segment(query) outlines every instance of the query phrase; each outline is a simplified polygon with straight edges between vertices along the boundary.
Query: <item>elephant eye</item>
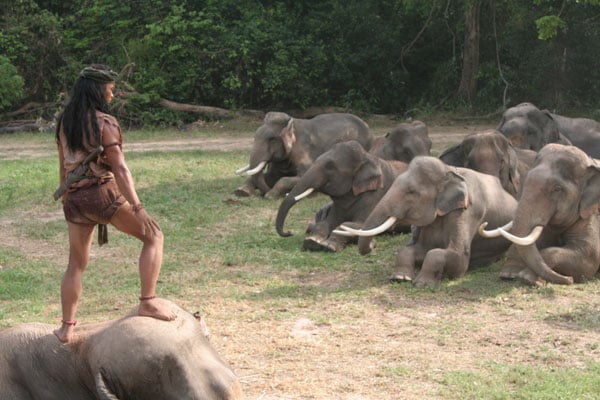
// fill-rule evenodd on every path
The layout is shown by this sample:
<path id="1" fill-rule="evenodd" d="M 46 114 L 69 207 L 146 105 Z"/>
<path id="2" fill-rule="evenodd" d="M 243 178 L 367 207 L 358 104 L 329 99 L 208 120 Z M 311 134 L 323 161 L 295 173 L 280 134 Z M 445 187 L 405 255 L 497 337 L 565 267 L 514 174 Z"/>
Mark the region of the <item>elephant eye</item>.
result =
<path id="1" fill-rule="evenodd" d="M 558 194 L 562 192 L 563 190 L 562 186 L 558 185 L 554 185 L 552 189 L 552 192 L 556 194 Z"/>

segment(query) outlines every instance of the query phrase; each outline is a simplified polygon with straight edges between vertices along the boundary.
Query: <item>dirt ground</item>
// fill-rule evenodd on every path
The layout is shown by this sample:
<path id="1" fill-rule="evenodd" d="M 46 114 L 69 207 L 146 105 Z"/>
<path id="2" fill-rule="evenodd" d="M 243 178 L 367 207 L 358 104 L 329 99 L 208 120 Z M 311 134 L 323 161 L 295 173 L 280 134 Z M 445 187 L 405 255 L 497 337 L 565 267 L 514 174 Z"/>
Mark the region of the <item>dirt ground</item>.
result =
<path id="1" fill-rule="evenodd" d="M 479 299 L 470 295 L 467 287 L 463 295 L 441 304 L 433 293 L 418 304 L 391 284 L 371 289 L 362 304 L 325 300 L 315 309 L 302 310 L 303 304 L 288 304 L 289 311 L 303 316 L 291 321 L 280 322 L 263 316 L 283 310 L 254 310 L 243 300 L 226 303 L 216 296 L 202 300 L 215 348 L 233 367 L 240 379 L 247 399 L 277 400 L 324 399 L 357 400 L 398 399 L 462 399 L 461 393 L 440 393 L 447 385 L 444 373 L 460 370 L 488 373 L 493 364 L 521 364 L 535 366 L 583 368 L 589 360 L 600 361 L 600 334 L 597 329 L 581 329 L 577 323 L 585 316 L 585 310 L 594 310 L 597 319 L 600 302 L 598 292 L 593 299 L 574 287 L 572 295 L 556 295 L 551 290 L 541 306 L 556 317 L 548 318 L 529 312 L 529 302 L 536 292 L 527 288 L 499 292 L 496 296 Z M 251 132 L 247 137 L 231 137 L 152 142 L 127 142 L 126 152 L 147 150 L 176 151 L 180 149 L 250 149 L 252 138 Z M 33 257 L 48 258 L 58 257 L 57 250 L 38 241 L 23 240 L 8 220 L 3 220 L 0 232 L 0 245 L 15 248 Z M 487 129 L 490 125 L 429 125 L 429 132 L 438 153 L 449 144 L 459 142 L 467 134 Z M 0 140 L 0 157 L 34 157 L 47 154 L 48 149 L 27 145 L 8 146 Z M 319 276 L 298 272 L 296 279 L 322 285 L 344 285 L 339 272 Z M 36 218 L 57 219 L 63 215 L 31 215 Z M 387 128 L 384 124 L 377 124 L 376 134 L 384 133 Z M 326 315 L 325 321 L 310 316 Z"/>

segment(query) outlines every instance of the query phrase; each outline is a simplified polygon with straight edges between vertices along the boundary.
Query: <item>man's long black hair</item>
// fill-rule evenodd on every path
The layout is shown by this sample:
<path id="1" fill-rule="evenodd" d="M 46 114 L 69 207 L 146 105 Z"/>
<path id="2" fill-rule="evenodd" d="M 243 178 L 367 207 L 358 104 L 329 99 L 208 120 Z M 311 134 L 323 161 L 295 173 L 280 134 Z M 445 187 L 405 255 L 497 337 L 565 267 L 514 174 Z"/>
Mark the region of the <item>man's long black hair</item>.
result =
<path id="1" fill-rule="evenodd" d="M 100 145 L 100 131 L 96 116 L 96 110 L 109 114 L 109 105 L 106 100 L 104 95 L 105 83 L 80 76 L 75 83 L 69 101 L 64 110 L 59 117 L 56 130 L 56 141 L 59 142 L 60 130 L 62 124 L 68 148 L 73 151 L 82 150 L 86 150 L 84 144 L 93 145 Z M 100 69 L 109 69 L 105 66 L 96 64 L 94 67 Z"/>

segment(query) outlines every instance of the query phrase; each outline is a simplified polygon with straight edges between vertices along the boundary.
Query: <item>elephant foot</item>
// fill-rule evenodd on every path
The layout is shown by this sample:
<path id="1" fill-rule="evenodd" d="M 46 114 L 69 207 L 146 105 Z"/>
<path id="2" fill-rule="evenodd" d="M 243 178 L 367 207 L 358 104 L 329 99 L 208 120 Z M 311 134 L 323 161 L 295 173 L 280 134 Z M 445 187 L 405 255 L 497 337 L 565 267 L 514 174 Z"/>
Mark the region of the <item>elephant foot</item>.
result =
<path id="1" fill-rule="evenodd" d="M 433 287 L 438 286 L 441 282 L 441 271 L 438 272 L 432 271 L 429 272 L 421 270 L 421 271 L 418 275 L 413 282 L 413 286 L 421 288 L 426 287 Z"/>
<path id="2" fill-rule="evenodd" d="M 253 195 L 254 194 L 254 190 L 248 186 L 246 185 L 242 185 L 244 186 L 241 186 L 234 191 L 234 195 L 238 196 L 239 197 L 249 197 Z"/>
<path id="3" fill-rule="evenodd" d="M 523 268 L 519 273 L 516 278 L 527 285 L 540 287 L 547 284 L 547 282 L 536 274 L 529 268 Z"/>
<path id="4" fill-rule="evenodd" d="M 266 199 L 275 200 L 280 198 L 285 197 L 286 194 L 279 191 L 279 190 L 276 189 L 272 189 L 270 190 L 264 194 L 264 196 Z"/>
<path id="5" fill-rule="evenodd" d="M 523 269 L 523 267 L 514 265 L 505 265 L 501 270 L 499 274 L 500 279 L 505 280 L 513 280 L 518 279 L 519 272 L 520 273 Z"/>
<path id="6" fill-rule="evenodd" d="M 390 277 L 390 281 L 395 283 L 406 282 L 412 282 L 414 274 L 413 272 L 403 271 L 401 270 L 396 272 Z"/>
<path id="7" fill-rule="evenodd" d="M 326 239 L 322 239 L 314 236 L 310 236 L 304 239 L 303 246 L 304 250 L 315 251 L 337 252 L 341 250 L 345 247 L 338 243 L 332 242 Z"/>

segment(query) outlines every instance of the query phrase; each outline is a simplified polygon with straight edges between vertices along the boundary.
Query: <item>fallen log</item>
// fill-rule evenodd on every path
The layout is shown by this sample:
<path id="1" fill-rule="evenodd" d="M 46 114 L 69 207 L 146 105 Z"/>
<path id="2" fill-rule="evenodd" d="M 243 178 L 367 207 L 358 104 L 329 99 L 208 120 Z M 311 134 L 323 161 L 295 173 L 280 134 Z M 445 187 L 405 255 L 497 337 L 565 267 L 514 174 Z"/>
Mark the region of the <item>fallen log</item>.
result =
<path id="1" fill-rule="evenodd" d="M 196 113 L 214 117 L 232 117 L 234 113 L 229 110 L 216 107 L 202 106 L 190 104 L 179 103 L 162 98 L 159 102 L 161 106 L 166 108 L 178 111 Z"/>

